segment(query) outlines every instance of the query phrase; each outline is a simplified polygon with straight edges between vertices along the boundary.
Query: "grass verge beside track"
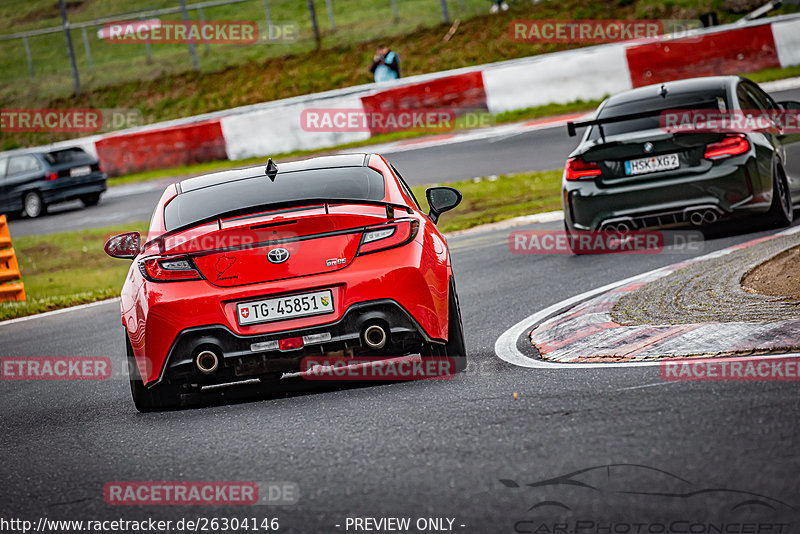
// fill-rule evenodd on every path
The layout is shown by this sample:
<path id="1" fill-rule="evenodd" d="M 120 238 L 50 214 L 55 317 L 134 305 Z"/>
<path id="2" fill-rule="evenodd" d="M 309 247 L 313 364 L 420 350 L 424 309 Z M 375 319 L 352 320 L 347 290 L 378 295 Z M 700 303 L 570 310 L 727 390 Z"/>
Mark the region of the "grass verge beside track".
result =
<path id="1" fill-rule="evenodd" d="M 129 262 L 108 257 L 102 249 L 107 236 L 129 231 L 147 232 L 147 223 L 143 222 L 48 235 L 18 237 L 13 240 L 20 264 L 28 300 L 24 302 L 0 302 L 0 321 L 73 306 L 117 296 L 130 266 Z M 459 189 L 465 198 L 458 208 L 442 216 L 439 226 L 445 233 L 524 215 L 560 209 L 560 170 L 553 170 L 483 178 L 447 184 Z M 411 188 L 426 211 L 425 185 Z"/>
<path id="2" fill-rule="evenodd" d="M 25 302 L 0 302 L 0 320 L 4 320 L 92 302 L 118 296 L 129 267 L 129 262 L 108 257 L 102 249 L 106 236 L 129 231 L 147 231 L 147 222 L 48 235 L 13 237 L 13 243 L 21 269 L 27 297 Z"/>

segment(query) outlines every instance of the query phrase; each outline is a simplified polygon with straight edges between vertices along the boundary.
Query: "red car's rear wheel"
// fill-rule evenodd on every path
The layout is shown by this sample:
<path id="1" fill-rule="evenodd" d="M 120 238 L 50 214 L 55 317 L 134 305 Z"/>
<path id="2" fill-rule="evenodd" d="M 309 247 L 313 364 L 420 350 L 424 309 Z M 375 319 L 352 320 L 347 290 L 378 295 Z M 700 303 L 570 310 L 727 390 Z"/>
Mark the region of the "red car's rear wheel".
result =
<path id="1" fill-rule="evenodd" d="M 177 407 L 179 404 L 179 395 L 177 389 L 168 384 L 161 384 L 148 388 L 144 386 L 133 352 L 130 342 L 126 333 L 126 346 L 129 380 L 131 390 L 132 398 L 136 408 L 140 412 L 149 412 L 162 410 Z"/>
<path id="2" fill-rule="evenodd" d="M 451 278 L 449 286 L 448 311 L 448 339 L 445 344 L 437 343 L 428 344 L 424 352 L 423 356 L 445 356 L 453 359 L 455 364 L 455 373 L 465 372 L 467 363 L 466 348 L 463 332 L 463 327 L 458 297 L 455 286 L 454 280 Z"/>

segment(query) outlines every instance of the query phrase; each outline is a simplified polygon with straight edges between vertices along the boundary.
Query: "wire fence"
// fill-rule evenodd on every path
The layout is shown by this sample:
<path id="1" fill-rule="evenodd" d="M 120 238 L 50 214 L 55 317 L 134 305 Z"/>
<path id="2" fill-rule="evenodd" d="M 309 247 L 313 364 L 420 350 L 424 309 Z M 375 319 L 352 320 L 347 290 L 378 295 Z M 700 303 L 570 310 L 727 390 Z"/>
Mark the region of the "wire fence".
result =
<path id="1" fill-rule="evenodd" d="M 134 80 L 147 80 L 166 73 L 177 73 L 189 70 L 211 71 L 255 60 L 311 51 L 321 46 L 332 47 L 412 32 L 416 29 L 467 18 L 488 12 L 492 0 L 305 0 L 210 0 L 181 6 L 177 0 L 155 0 L 155 8 L 130 12 L 111 13 L 87 20 L 87 13 L 69 14 L 67 24 L 0 35 L 0 78 L 5 88 L 0 90 L 0 98 L 11 100 L 32 90 L 42 97 L 66 96 L 87 86 L 94 88 Z M 258 29 L 256 42 L 243 43 L 200 40 L 189 43 L 140 41 L 114 42 L 108 36 L 108 24 L 122 21 L 143 25 L 178 23 L 184 21 L 192 22 L 251 21 Z M 74 53 L 74 73 L 70 67 L 69 39 Z M 122 8 L 130 6 L 129 2 L 110 0 Z"/>

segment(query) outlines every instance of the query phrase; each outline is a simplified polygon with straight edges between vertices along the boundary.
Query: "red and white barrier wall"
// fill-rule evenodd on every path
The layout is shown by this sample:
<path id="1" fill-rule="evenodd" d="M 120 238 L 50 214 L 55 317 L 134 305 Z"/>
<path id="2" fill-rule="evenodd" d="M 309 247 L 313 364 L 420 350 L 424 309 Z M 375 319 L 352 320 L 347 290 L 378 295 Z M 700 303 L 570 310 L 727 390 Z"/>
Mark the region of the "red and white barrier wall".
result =
<path id="1" fill-rule="evenodd" d="M 340 108 L 362 111 L 433 108 L 483 109 L 495 113 L 549 104 L 595 99 L 631 88 L 674 79 L 723 74 L 732 74 L 800 64 L 800 17 L 777 17 L 743 25 L 731 25 L 698 31 L 680 39 L 663 38 L 658 41 L 613 43 L 457 70 L 412 77 L 386 84 L 371 84 L 244 107 L 128 130 L 58 143 L 55 146 L 79 145 L 97 154 L 110 176 L 221 159 L 236 160 L 298 150 L 319 149 L 370 138 L 370 131 L 323 131 L 303 128 L 301 112 L 314 108 Z"/>

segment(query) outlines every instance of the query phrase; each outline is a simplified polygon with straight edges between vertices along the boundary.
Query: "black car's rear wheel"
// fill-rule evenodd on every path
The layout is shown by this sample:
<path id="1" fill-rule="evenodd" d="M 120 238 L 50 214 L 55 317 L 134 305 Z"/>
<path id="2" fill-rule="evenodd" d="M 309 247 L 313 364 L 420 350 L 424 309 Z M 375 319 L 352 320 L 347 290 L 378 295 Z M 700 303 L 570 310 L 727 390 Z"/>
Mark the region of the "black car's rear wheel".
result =
<path id="1" fill-rule="evenodd" d="M 571 251 L 575 255 L 582 255 L 586 253 L 577 245 L 572 236 L 574 235 L 570 231 L 568 226 L 566 222 L 564 222 L 565 236 L 566 236 L 568 245 Z"/>
<path id="2" fill-rule="evenodd" d="M 47 207 L 39 193 L 34 191 L 32 191 L 25 194 L 23 198 L 23 213 L 30 218 L 35 218 L 46 213 L 47 211 Z"/>
<path id="3" fill-rule="evenodd" d="M 133 352 L 130 342 L 126 333 L 126 345 L 129 379 L 132 397 L 135 406 L 138 411 L 143 413 L 157 411 L 177 407 L 179 404 L 179 395 L 177 389 L 168 384 L 161 384 L 148 388 L 144 386 Z"/>
<path id="4" fill-rule="evenodd" d="M 93 194 L 85 195 L 80 198 L 81 202 L 87 207 L 94 206 L 98 204 L 101 196 L 100 193 L 95 193 Z"/>
<path id="5" fill-rule="evenodd" d="M 767 220 L 770 225 L 777 227 L 784 227 L 790 225 L 793 219 L 793 208 L 791 196 L 786 175 L 781 165 L 776 162 L 773 174 L 773 197 L 769 212 L 767 214 Z"/>

